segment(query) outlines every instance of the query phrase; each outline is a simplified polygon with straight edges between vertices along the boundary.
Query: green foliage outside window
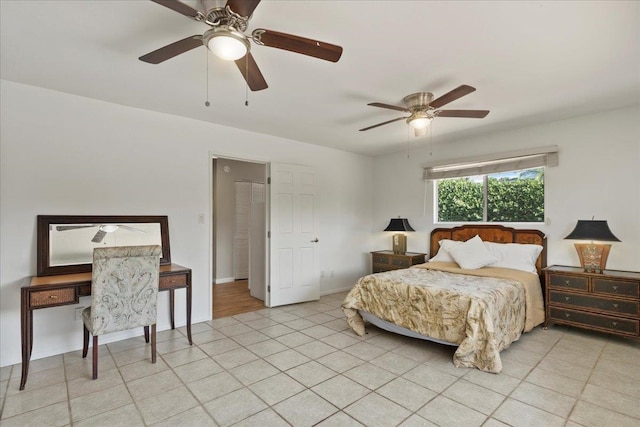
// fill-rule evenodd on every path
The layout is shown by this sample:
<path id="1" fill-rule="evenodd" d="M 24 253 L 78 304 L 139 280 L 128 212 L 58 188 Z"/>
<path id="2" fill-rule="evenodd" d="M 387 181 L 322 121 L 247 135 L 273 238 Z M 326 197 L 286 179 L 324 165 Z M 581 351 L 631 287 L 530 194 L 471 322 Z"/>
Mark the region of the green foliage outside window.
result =
<path id="1" fill-rule="evenodd" d="M 437 182 L 438 208 L 438 222 L 544 222 L 544 168 L 537 168 L 523 171 L 518 174 L 502 174 L 488 175 L 482 180 L 470 178 L 445 179 Z M 484 184 L 487 184 L 486 219 L 484 215 Z"/>

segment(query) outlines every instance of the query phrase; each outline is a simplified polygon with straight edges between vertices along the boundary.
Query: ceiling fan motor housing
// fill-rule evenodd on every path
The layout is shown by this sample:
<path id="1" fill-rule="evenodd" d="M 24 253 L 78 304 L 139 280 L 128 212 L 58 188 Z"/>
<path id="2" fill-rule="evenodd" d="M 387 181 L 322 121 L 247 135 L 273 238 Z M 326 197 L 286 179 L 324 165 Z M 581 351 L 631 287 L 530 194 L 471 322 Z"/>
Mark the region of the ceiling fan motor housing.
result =
<path id="1" fill-rule="evenodd" d="M 403 98 L 403 101 L 407 108 L 412 111 L 419 110 L 426 110 L 434 98 L 433 94 L 429 92 L 419 92 L 417 93 L 411 94 Z"/>

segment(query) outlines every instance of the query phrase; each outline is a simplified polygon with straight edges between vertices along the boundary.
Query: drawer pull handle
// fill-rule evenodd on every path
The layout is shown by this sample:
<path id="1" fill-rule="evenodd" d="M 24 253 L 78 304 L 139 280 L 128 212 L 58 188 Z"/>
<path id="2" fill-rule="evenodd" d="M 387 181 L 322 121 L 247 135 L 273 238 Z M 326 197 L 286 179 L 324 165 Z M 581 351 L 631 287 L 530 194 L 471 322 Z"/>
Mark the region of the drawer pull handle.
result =
<path id="1" fill-rule="evenodd" d="M 565 313 L 565 317 L 568 318 L 570 317 L 570 314 L 569 313 Z"/>
<path id="2" fill-rule="evenodd" d="M 618 322 L 613 321 L 612 324 L 613 327 L 617 327 Z"/>
<path id="3" fill-rule="evenodd" d="M 570 299 L 570 297 L 566 296 L 565 295 L 565 300 L 568 302 Z"/>
<path id="4" fill-rule="evenodd" d="M 617 309 L 619 304 L 615 303 L 614 302 L 613 306 L 616 310 Z"/>
<path id="5" fill-rule="evenodd" d="M 568 286 L 570 285 L 570 280 L 565 280 L 565 285 Z"/>
<path id="6" fill-rule="evenodd" d="M 59 297 L 56 295 L 50 295 L 49 298 L 52 299 L 56 299 Z"/>
<path id="7" fill-rule="evenodd" d="M 617 285 L 613 285 L 612 288 L 614 292 L 617 292 L 618 287 Z"/>

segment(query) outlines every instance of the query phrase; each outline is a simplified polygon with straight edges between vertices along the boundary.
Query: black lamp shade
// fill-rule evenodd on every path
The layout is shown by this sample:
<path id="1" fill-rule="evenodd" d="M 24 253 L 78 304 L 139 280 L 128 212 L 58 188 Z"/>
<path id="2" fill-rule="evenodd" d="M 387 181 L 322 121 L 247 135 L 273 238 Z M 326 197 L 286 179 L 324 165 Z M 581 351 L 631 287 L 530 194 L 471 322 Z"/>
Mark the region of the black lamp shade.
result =
<path id="1" fill-rule="evenodd" d="M 415 231 L 410 225 L 407 219 L 405 218 L 393 218 L 392 220 L 391 218 L 389 225 L 383 230 L 386 231 Z"/>
<path id="2" fill-rule="evenodd" d="M 582 240 L 605 241 L 620 241 L 610 230 L 606 220 L 578 220 L 575 229 L 564 239 Z"/>

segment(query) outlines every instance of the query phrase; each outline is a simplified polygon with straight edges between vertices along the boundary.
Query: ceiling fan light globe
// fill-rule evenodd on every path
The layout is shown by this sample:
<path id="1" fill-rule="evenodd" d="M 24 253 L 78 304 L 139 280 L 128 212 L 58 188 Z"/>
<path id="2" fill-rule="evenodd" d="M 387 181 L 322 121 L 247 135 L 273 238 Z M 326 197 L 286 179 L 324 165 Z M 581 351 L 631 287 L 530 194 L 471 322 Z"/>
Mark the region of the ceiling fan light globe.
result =
<path id="1" fill-rule="evenodd" d="M 416 117 L 418 118 L 414 118 L 409 121 L 409 125 L 415 129 L 426 129 L 430 124 L 432 120 L 431 118 L 427 117 Z"/>
<path id="2" fill-rule="evenodd" d="M 234 61 L 243 57 L 246 55 L 249 49 L 249 44 L 247 38 L 241 35 L 237 35 L 234 33 L 225 31 L 218 34 L 213 34 L 207 43 L 207 46 L 215 55 L 224 60 L 230 60 Z"/>
<path id="3" fill-rule="evenodd" d="M 99 230 L 104 232 L 109 233 L 116 231 L 119 227 L 118 225 L 112 225 L 106 224 L 108 225 L 101 225 L 99 228 Z"/>

